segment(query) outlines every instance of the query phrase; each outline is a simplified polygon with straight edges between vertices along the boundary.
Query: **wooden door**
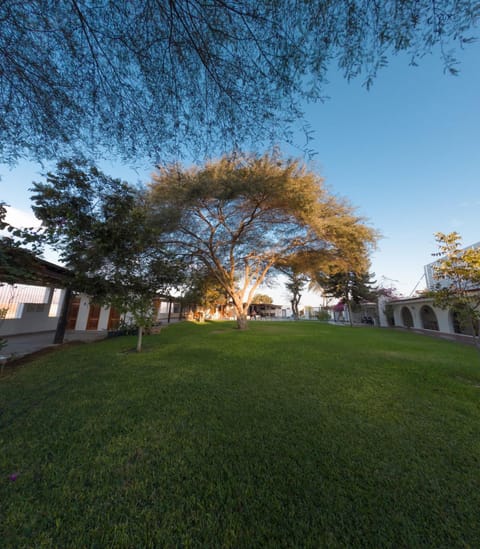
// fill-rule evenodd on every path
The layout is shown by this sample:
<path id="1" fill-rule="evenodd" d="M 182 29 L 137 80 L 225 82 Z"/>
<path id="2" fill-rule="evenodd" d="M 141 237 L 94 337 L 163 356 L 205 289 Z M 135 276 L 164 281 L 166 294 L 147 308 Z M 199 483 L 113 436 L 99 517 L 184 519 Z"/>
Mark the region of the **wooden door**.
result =
<path id="1" fill-rule="evenodd" d="M 119 326 L 120 322 L 120 312 L 116 309 L 113 307 L 111 307 L 110 310 L 108 324 L 108 330 L 117 330 Z"/>
<path id="2" fill-rule="evenodd" d="M 101 309 L 100 305 L 91 303 L 90 305 L 88 318 L 87 323 L 86 330 L 96 330 L 98 329 L 98 325 L 100 313 L 100 309 Z"/>
<path id="3" fill-rule="evenodd" d="M 77 297 L 73 297 L 70 303 L 67 315 L 67 321 L 66 330 L 75 330 L 76 324 L 80 303 L 80 297 L 76 296 Z"/>

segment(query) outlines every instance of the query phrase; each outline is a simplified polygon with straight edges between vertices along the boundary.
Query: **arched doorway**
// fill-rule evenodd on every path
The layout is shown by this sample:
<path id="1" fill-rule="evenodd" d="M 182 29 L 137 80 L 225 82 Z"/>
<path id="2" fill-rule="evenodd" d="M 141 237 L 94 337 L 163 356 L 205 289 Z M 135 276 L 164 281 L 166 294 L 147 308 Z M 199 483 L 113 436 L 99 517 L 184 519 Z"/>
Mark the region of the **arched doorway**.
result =
<path id="1" fill-rule="evenodd" d="M 433 309 L 428 305 L 424 305 L 420 310 L 420 315 L 422 323 L 423 329 L 439 331 L 438 321 L 435 313 Z"/>
<path id="2" fill-rule="evenodd" d="M 412 314 L 409 308 L 405 306 L 404 306 L 401 311 L 402 325 L 408 328 L 410 328 L 414 326 L 414 324 Z"/>

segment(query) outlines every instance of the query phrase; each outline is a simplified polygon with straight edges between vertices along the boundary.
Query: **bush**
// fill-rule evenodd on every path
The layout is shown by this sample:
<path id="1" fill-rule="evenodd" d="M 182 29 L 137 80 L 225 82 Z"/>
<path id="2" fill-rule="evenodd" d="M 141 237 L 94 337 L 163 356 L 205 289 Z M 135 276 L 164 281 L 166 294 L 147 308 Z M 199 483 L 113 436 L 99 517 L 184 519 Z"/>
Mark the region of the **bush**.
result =
<path id="1" fill-rule="evenodd" d="M 328 311 L 324 310 L 317 312 L 317 319 L 321 321 L 326 321 L 330 320 L 330 315 Z"/>

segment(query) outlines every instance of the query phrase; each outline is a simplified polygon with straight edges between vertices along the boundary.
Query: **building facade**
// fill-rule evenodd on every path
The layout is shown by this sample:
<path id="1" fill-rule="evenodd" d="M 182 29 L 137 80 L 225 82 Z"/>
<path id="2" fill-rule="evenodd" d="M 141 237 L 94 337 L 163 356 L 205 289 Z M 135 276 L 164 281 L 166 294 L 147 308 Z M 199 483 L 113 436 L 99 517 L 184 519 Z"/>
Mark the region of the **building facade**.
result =
<path id="1" fill-rule="evenodd" d="M 379 317 L 381 326 L 394 326 L 441 336 L 445 338 L 471 342 L 474 329 L 478 335 L 479 326 L 465 326 L 461 321 L 457 312 L 450 308 L 443 309 L 435 304 L 433 297 L 425 296 L 388 300 L 384 299 L 379 302 Z M 424 266 L 427 289 L 431 291 L 449 286 L 449 280 L 437 280 L 434 275 L 436 266 L 441 259 Z M 480 292 L 480 288 L 471 287 L 471 293 Z M 479 242 L 467 248 L 480 248 Z"/>

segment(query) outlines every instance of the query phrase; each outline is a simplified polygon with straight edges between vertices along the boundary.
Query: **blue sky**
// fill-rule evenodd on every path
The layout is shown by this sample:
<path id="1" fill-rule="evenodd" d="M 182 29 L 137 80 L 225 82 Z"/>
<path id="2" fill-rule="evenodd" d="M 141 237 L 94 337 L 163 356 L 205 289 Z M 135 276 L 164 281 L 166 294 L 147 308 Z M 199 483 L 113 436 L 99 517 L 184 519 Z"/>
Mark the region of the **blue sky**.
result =
<path id="1" fill-rule="evenodd" d="M 479 68 L 480 44 L 474 44 L 456 53 L 460 63 L 458 76 L 445 75 L 438 55 L 426 56 L 417 67 L 411 67 L 404 56 L 394 57 L 376 79 L 372 88 L 368 92 L 358 79 L 349 83 L 333 70 L 326 91 L 330 98 L 325 103 L 305 106 L 306 118 L 315 133 L 311 146 L 317 153 L 311 165 L 322 176 L 333 193 L 347 198 L 382 234 L 378 249 L 372 257 L 372 270 L 385 285 L 394 285 L 407 296 L 420 280 L 419 288 L 425 287 L 422 278 L 424 265 L 432 260 L 431 253 L 435 251 L 434 232 L 459 231 L 466 246 L 480 240 L 480 73 Z M 30 163 L 22 163 L 13 170 L 0 165 L 0 197 L 17 210 L 28 211 L 31 181 L 40 179 L 41 167 Z M 148 180 L 150 168 L 136 172 L 109 161 L 101 165 L 106 173 L 123 178 L 133 183 Z M 287 302 L 284 290 L 278 288 L 273 292 L 276 302 Z M 317 305 L 320 298 L 306 295 L 302 304 Z M 284 145 L 285 154 L 300 156 L 301 152 Z"/>
<path id="2" fill-rule="evenodd" d="M 480 240 L 480 76 L 479 72 L 480 46 L 476 44 L 458 55 L 461 62 L 460 75 L 455 77 L 443 73 L 442 62 L 436 57 L 425 58 L 418 67 L 410 67 L 404 58 L 394 58 L 367 92 L 357 80 L 349 84 L 335 76 L 331 83 L 331 98 L 328 104 L 309 108 L 308 117 L 316 131 L 315 148 L 318 152 L 317 163 L 320 172 L 335 192 L 347 196 L 383 235 L 372 261 L 372 269 L 379 278 L 383 276 L 400 281 L 393 284 L 408 294 L 423 274 L 423 265 L 432 261 L 431 253 L 435 251 L 434 232 L 459 231 L 466 245 Z"/>

